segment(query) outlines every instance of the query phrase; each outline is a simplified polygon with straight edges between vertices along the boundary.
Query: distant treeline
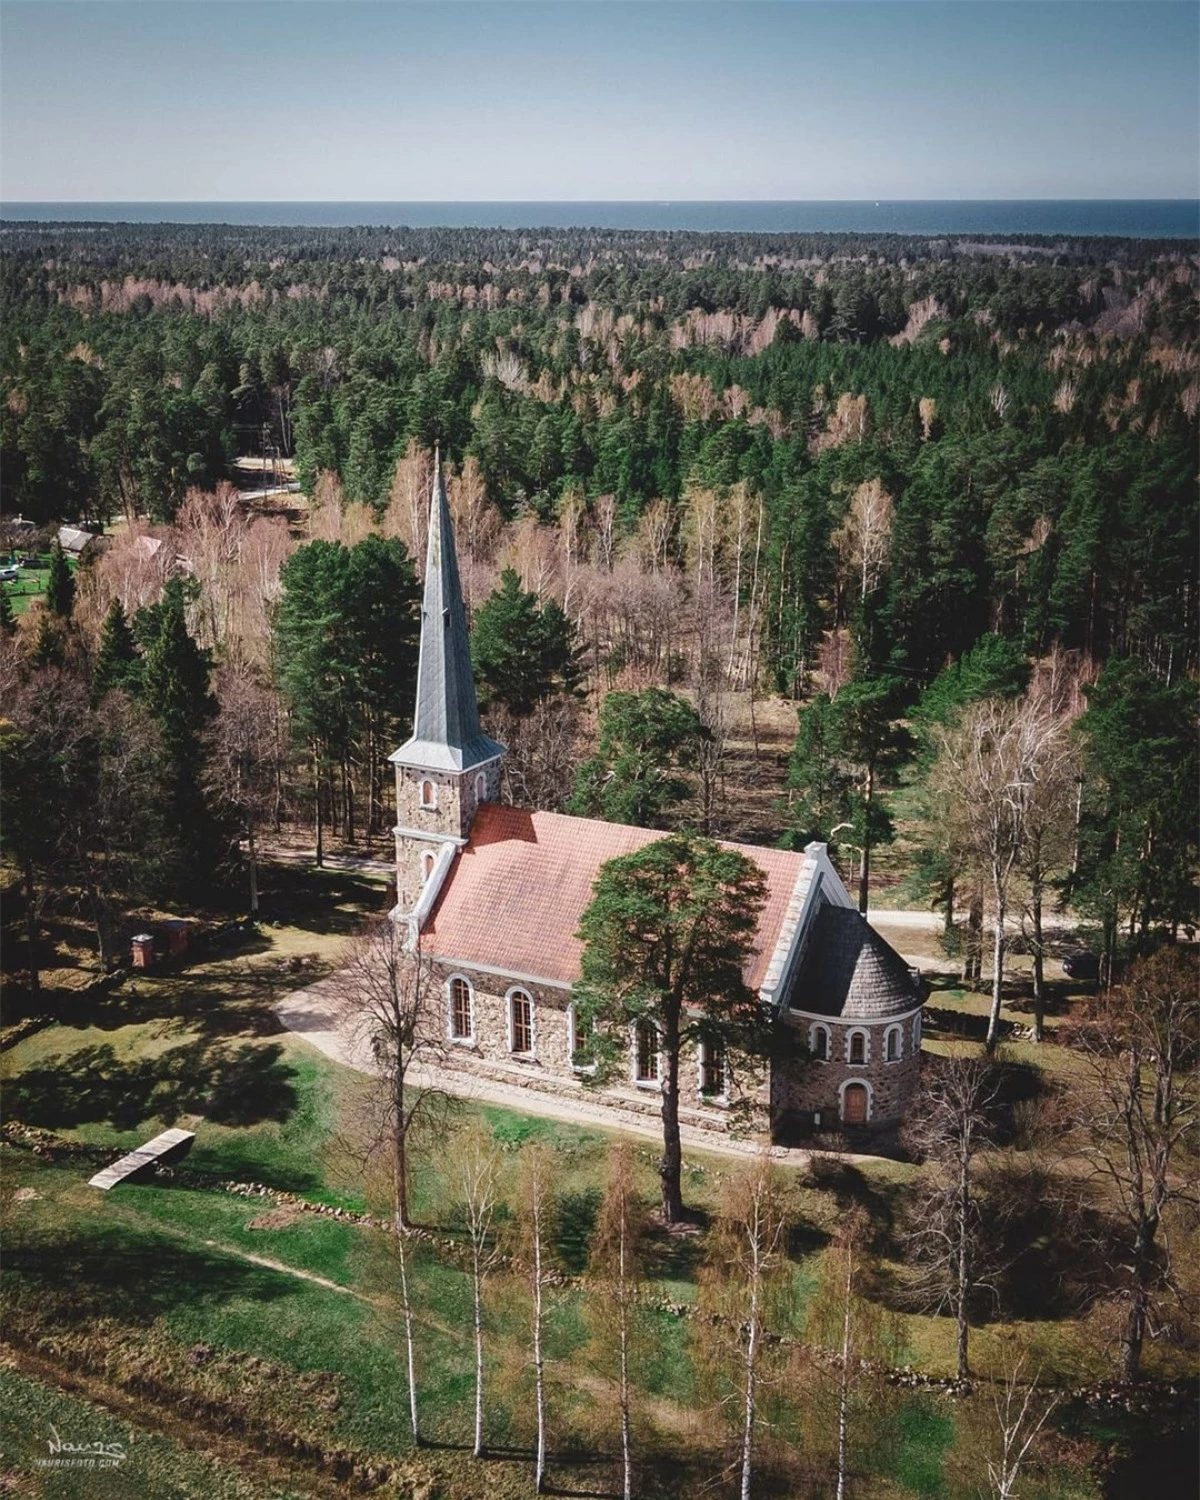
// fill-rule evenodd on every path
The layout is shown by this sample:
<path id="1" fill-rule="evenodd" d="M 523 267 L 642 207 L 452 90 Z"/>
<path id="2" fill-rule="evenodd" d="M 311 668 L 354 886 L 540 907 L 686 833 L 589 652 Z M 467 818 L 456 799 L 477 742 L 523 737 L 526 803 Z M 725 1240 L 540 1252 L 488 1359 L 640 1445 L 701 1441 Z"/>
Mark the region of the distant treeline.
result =
<path id="1" fill-rule="evenodd" d="M 268 446 L 295 457 L 306 488 L 324 471 L 339 475 L 346 498 L 383 511 L 398 463 L 412 441 L 475 465 L 499 514 L 559 523 L 565 506 L 615 511 L 618 538 L 632 541 L 656 501 L 663 564 L 685 570 L 697 557 L 744 598 L 759 634 L 752 656 L 775 684 L 792 691 L 830 631 L 854 622 L 872 657 L 924 681 L 991 629 L 1036 652 L 1057 642 L 1102 658 L 1117 651 L 1171 674 L 1196 663 L 1196 452 L 1200 391 L 1195 262 L 1186 244 L 1032 237 L 977 242 L 904 236 L 707 234 L 604 230 L 328 229 L 4 223 L 0 502 L 37 520 L 139 513 L 170 520 L 189 486 L 214 487 L 237 454 Z M 737 491 L 737 541 L 728 537 L 732 492 Z M 886 534 L 865 535 L 863 514 Z"/>

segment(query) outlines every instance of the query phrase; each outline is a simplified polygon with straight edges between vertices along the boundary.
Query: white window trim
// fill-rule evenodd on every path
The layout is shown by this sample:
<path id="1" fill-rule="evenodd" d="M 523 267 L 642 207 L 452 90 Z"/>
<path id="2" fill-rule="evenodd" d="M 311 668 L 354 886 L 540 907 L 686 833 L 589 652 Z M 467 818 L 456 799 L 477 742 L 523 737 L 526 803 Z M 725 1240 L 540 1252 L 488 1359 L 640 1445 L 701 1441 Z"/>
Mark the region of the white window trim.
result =
<path id="1" fill-rule="evenodd" d="M 634 1022 L 630 1032 L 631 1040 L 630 1074 L 633 1085 L 637 1088 L 662 1092 L 662 1064 L 661 1033 L 652 1021 Z M 655 1052 L 657 1077 L 650 1079 L 640 1078 L 638 1074 L 638 1029 L 641 1024 L 649 1026 L 659 1038 L 661 1044 Z"/>
<path id="2" fill-rule="evenodd" d="M 447 1039 L 453 1045 L 473 1048 L 476 1044 L 475 1009 L 475 993 L 473 983 L 465 974 L 453 973 L 448 976 L 445 985 L 445 991 L 447 1006 Z M 453 983 L 460 981 L 467 985 L 468 994 L 469 1034 L 465 1036 L 455 1036 L 453 1028 Z"/>
<path id="3" fill-rule="evenodd" d="M 883 1039 L 883 1060 L 886 1065 L 896 1065 L 904 1060 L 904 1037 L 902 1025 L 889 1025 L 886 1030 Z M 893 1036 L 897 1038 L 898 1045 L 895 1057 L 889 1057 L 890 1043 Z"/>
<path id="4" fill-rule="evenodd" d="M 429 880 L 435 868 L 437 856 L 433 851 L 427 850 L 422 852 L 421 857 L 422 880 L 424 884 Z"/>
<path id="5" fill-rule="evenodd" d="M 809 1032 L 809 1051 L 811 1059 L 817 1061 L 823 1065 L 827 1065 L 832 1060 L 833 1042 L 831 1026 L 821 1022 L 815 1022 L 810 1025 Z M 818 1055 L 816 1049 L 816 1038 L 818 1031 L 824 1032 L 826 1041 L 825 1053 L 823 1057 Z"/>
<path id="6" fill-rule="evenodd" d="M 922 1012 L 918 1011 L 912 1018 L 912 1046 L 914 1055 L 919 1055 L 922 1043 Z"/>
<path id="7" fill-rule="evenodd" d="M 484 773 L 480 771 L 475 778 L 475 795 L 477 804 L 481 804 L 487 800 L 487 779 Z"/>
<path id="8" fill-rule="evenodd" d="M 840 1085 L 838 1091 L 838 1124 L 844 1124 L 844 1098 L 845 1092 L 849 1087 L 856 1086 L 866 1088 L 867 1097 L 866 1118 L 865 1123 L 870 1123 L 874 1113 L 873 1087 L 868 1079 L 855 1077 L 843 1081 Z"/>
<path id="9" fill-rule="evenodd" d="M 438 810 L 438 784 L 427 776 L 421 776 L 418 783 L 418 799 L 421 810 L 434 811 Z M 426 785 L 430 788 L 430 800 L 426 801 L 425 794 Z"/>
<path id="10" fill-rule="evenodd" d="M 854 1026 L 847 1030 L 844 1046 L 844 1057 L 847 1065 L 856 1067 L 869 1065 L 871 1061 L 871 1033 L 868 1027 Z M 864 1040 L 864 1053 L 862 1062 L 851 1062 L 851 1054 L 853 1038 L 857 1035 L 861 1035 Z"/>
<path id="11" fill-rule="evenodd" d="M 576 1028 L 576 1003 L 572 1000 L 565 1009 L 568 1054 L 573 1072 L 580 1075 L 590 1075 L 596 1071 L 596 1063 L 582 1065 L 576 1064 L 573 1060 L 574 1055 L 578 1048 L 578 1040 Z"/>
<path id="12" fill-rule="evenodd" d="M 523 1059 L 535 1059 L 537 1051 L 537 1013 L 536 1000 L 532 992 L 523 986 L 511 986 L 505 996 L 505 1011 L 508 1054 L 513 1057 Z M 513 999 L 518 993 L 529 1001 L 530 1021 L 530 1050 L 525 1052 L 514 1051 Z"/>
<path id="13" fill-rule="evenodd" d="M 697 1045 L 697 1094 L 702 1104 L 727 1107 L 729 1103 L 729 1057 L 726 1049 L 722 1073 L 722 1087 L 719 1093 L 706 1092 L 704 1088 L 705 1063 L 708 1044 L 700 1041 Z"/>

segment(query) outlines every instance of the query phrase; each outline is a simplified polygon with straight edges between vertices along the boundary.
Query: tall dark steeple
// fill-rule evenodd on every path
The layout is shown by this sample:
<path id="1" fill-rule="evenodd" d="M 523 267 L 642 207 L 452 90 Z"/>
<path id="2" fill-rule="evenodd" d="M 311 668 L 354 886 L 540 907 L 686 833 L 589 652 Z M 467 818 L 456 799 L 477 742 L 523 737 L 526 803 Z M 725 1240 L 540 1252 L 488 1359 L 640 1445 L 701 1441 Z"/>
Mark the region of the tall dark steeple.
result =
<path id="1" fill-rule="evenodd" d="M 429 522 L 414 728 L 411 738 L 392 757 L 393 762 L 425 769 L 464 771 L 500 755 L 504 748 L 481 732 L 467 628 L 451 521 L 439 457 L 436 461 Z"/>
<path id="2" fill-rule="evenodd" d="M 467 843 L 475 810 L 481 803 L 499 800 L 503 747 L 481 730 L 452 526 L 439 459 L 435 461 L 429 524 L 413 736 L 390 757 L 396 772 L 397 915 L 409 921 L 415 934 L 460 848 Z"/>

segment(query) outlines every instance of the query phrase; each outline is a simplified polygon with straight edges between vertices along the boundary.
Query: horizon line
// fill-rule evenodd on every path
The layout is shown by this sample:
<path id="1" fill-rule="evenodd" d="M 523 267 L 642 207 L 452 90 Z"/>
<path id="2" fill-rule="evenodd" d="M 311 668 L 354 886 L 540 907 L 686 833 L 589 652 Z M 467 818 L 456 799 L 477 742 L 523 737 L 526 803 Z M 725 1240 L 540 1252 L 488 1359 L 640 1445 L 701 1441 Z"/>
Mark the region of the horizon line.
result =
<path id="1" fill-rule="evenodd" d="M 812 198 L 488 198 L 429 199 L 425 198 L 375 198 L 371 199 L 215 198 L 180 199 L 176 198 L 60 198 L 56 199 L 0 198 L 0 205 L 9 204 L 35 206 L 117 204 L 327 204 L 354 205 L 408 203 L 417 205 L 466 204 L 508 205 L 539 204 L 635 204 L 650 206 L 673 206 L 693 204 L 810 204 L 981 203 L 1200 203 L 1200 196 L 1070 197 L 1040 195 L 1033 197 L 1002 197 L 980 198 L 954 197 L 865 197 L 836 199 Z"/>

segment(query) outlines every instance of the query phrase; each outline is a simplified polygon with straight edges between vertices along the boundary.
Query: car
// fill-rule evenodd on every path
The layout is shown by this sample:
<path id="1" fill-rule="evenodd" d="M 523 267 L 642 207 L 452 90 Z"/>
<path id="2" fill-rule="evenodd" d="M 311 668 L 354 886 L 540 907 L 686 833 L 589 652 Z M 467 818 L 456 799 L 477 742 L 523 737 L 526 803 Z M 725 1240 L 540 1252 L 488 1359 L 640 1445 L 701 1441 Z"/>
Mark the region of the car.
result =
<path id="1" fill-rule="evenodd" d="M 6 566 L 0 569 L 0 581 L 7 582 L 16 582 L 19 576 L 18 569 L 14 566 Z"/>
<path id="2" fill-rule="evenodd" d="M 1096 954 L 1085 951 L 1071 954 L 1063 959 L 1063 968 L 1067 977 L 1084 982 L 1094 982 L 1099 978 L 1100 962 Z"/>

